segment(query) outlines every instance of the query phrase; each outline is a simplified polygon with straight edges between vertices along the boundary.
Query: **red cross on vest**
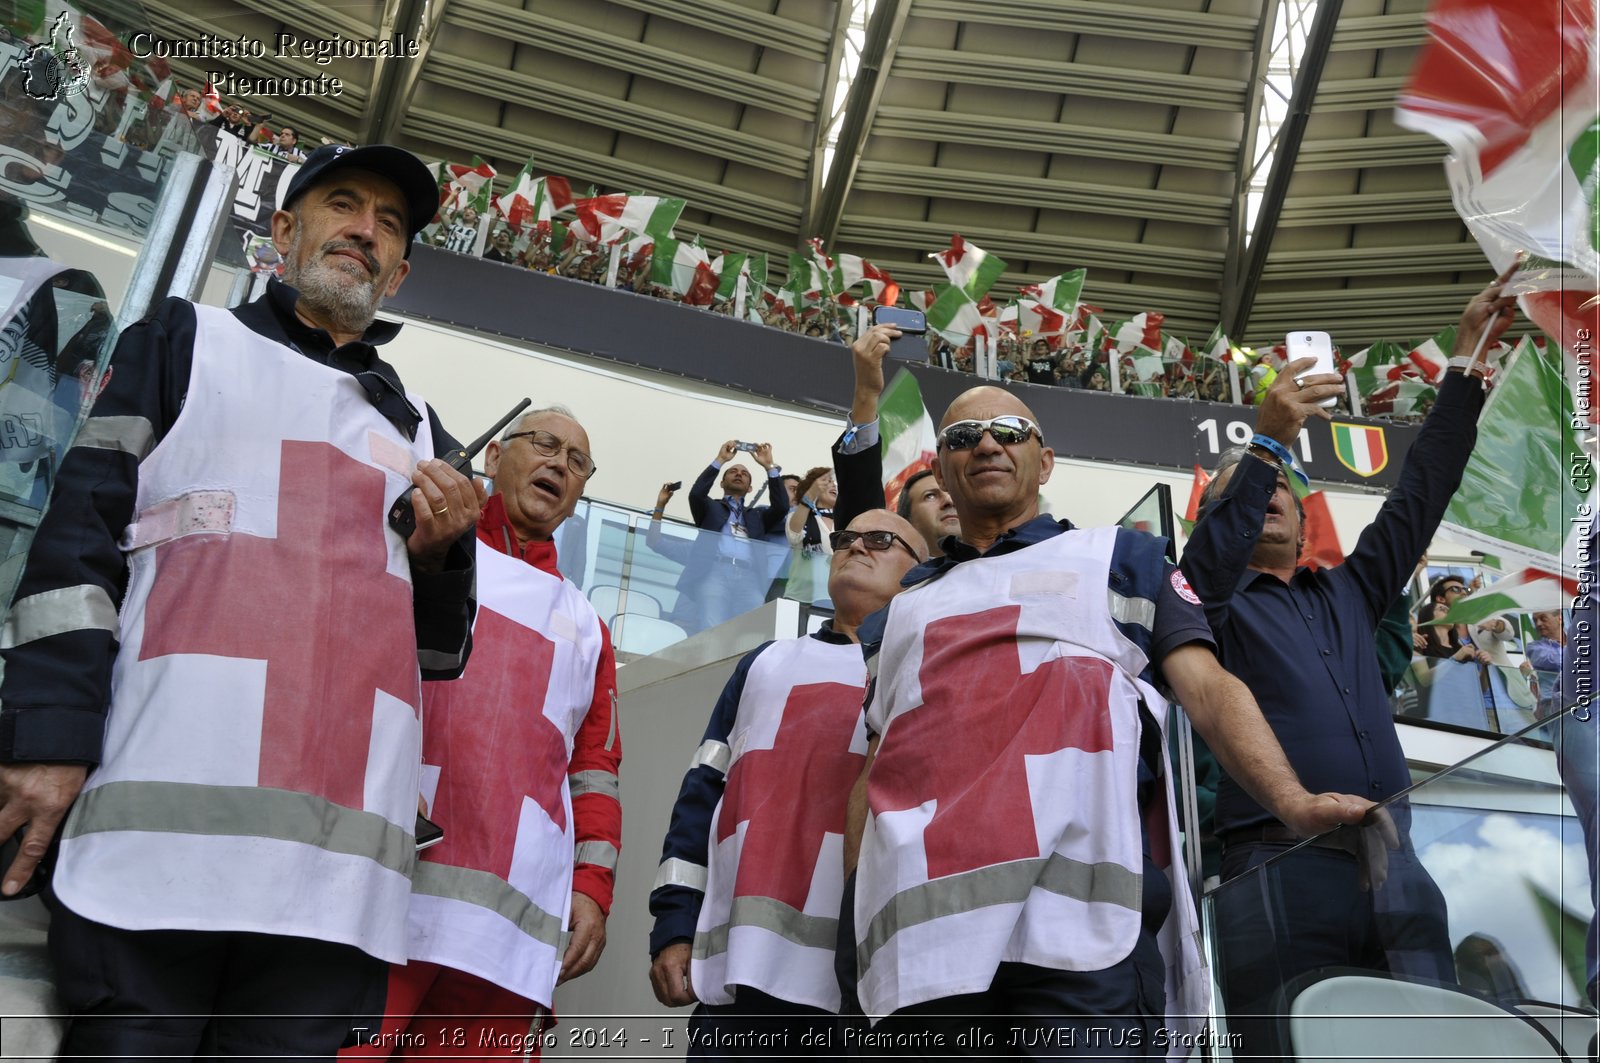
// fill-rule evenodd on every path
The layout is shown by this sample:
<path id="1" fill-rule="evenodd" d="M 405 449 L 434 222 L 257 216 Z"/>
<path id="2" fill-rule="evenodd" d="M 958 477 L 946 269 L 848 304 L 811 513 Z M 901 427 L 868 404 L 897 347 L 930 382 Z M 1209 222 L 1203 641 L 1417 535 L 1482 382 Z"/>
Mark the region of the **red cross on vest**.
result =
<path id="1" fill-rule="evenodd" d="M 745 751 L 733 764 L 728 777 L 716 830 L 717 843 L 734 834 L 739 823 L 749 821 L 740 857 L 734 895 L 770 897 L 803 912 L 826 832 L 843 834 L 849 790 L 860 774 L 865 757 L 848 751 L 861 717 L 862 688 L 841 683 L 816 683 L 792 688 L 772 748 Z"/>
<path id="2" fill-rule="evenodd" d="M 443 767 L 430 815 L 445 829 L 445 839 L 424 855 L 426 859 L 509 878 L 524 796 L 534 799 L 561 831 L 567 827 L 562 791 L 566 787 L 569 757 L 564 734 L 544 713 L 555 648 L 548 637 L 481 605 L 474 626 L 474 649 L 464 675 L 453 682 L 427 684 L 423 760 Z"/>
<path id="3" fill-rule="evenodd" d="M 1022 675 L 1016 636 L 1021 607 L 1012 604 L 975 614 L 946 617 L 927 625 L 920 680 L 923 704 L 892 719 L 869 776 L 868 799 L 875 816 L 936 802 L 923 838 L 930 880 L 1004 862 L 1040 857 L 1025 757 L 1075 748 L 1094 753 L 1111 749 L 1112 733 L 1107 705 L 1113 666 L 1096 658 L 1053 659 Z"/>
<path id="4" fill-rule="evenodd" d="M 246 534 L 188 536 L 157 546 L 156 575 L 147 603 L 141 661 L 172 654 L 201 654 L 266 661 L 258 785 L 313 794 L 345 807 L 362 809 L 376 692 L 382 690 L 418 711 L 420 688 L 409 582 L 387 572 L 387 543 L 379 519 L 388 507 L 384 474 L 323 442 L 284 441 L 281 452 L 276 539 Z M 216 704 L 218 714 L 238 711 L 235 704 Z"/>

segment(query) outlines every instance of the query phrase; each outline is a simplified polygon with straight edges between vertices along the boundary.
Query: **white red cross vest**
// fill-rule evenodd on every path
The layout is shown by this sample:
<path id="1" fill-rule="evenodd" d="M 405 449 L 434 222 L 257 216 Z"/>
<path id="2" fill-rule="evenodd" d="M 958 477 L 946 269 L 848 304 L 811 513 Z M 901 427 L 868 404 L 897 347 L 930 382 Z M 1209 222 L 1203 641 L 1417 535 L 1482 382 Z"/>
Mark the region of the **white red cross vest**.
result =
<path id="1" fill-rule="evenodd" d="M 574 739 L 591 705 L 603 640 L 598 617 L 585 596 L 570 583 L 481 544 L 478 551 L 478 606 L 473 649 L 463 676 L 453 681 L 424 683 L 423 791 L 445 839 L 421 853 L 415 873 L 408 929 L 408 957 L 467 971 L 548 1008 L 559 970 L 570 907 L 574 861 L 574 835 L 568 771 Z"/>
<path id="2" fill-rule="evenodd" d="M 732 1004 L 734 986 L 745 985 L 786 1001 L 837 1011 L 841 1001 L 833 965 L 843 884 L 843 831 L 848 795 L 865 762 L 866 738 L 861 708 L 867 673 L 860 646 L 805 637 L 774 642 L 753 662 L 747 674 L 729 744 L 731 755 L 724 793 L 711 819 L 708 849 L 707 886 L 696 929 L 691 962 L 691 980 L 700 999 L 706 1004 Z"/>
<path id="3" fill-rule="evenodd" d="M 1112 615 L 1154 614 L 1154 600 L 1111 599 L 1107 581 L 1117 529 L 1072 530 L 1018 551 L 964 562 L 939 579 L 906 590 L 892 601 L 876 666 L 877 688 L 867 711 L 868 725 L 882 737 L 868 781 L 869 814 L 857 874 L 855 906 L 861 1003 L 874 1018 L 913 1004 L 987 989 L 1001 961 L 1071 971 L 1102 971 L 1131 955 L 1141 924 L 1143 862 L 1137 784 L 1141 697 L 1159 720 L 1166 704 L 1139 676 L 1148 663 L 1144 651 L 1119 630 Z M 1187 977 L 1201 965 L 1193 908 L 1181 868 L 1173 868 L 1173 911 L 1160 936 L 1168 965 L 1168 1011 L 1196 1016 L 1205 1012 L 1205 979 Z M 1152 854 L 1178 852 L 1169 772 L 1163 764 L 1164 817 L 1152 816 Z"/>
<path id="4" fill-rule="evenodd" d="M 386 526 L 386 512 L 418 460 L 431 456 L 431 429 L 425 420 L 412 443 L 379 413 L 355 379 L 254 333 L 224 311 L 197 305 L 192 369 L 184 408 L 166 436 L 140 464 L 135 518 L 122 537 L 129 568 L 102 762 L 91 774 L 65 825 L 54 887 L 62 902 L 82 916 L 120 928 L 250 931 L 342 942 L 389 961 L 403 960 L 420 761 L 420 690 L 409 561 L 404 541 Z"/>

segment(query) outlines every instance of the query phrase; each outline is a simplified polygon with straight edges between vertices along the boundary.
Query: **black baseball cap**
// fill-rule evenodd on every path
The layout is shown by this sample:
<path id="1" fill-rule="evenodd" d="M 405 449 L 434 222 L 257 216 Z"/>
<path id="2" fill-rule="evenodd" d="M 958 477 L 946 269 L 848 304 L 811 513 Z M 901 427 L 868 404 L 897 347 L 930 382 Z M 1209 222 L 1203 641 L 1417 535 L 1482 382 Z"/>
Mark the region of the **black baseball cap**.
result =
<path id="1" fill-rule="evenodd" d="M 430 223 L 437 212 L 439 193 L 435 177 L 415 155 L 394 145 L 377 144 L 357 147 L 342 145 L 325 145 L 313 150 L 292 178 L 282 205 L 285 210 L 302 194 L 338 170 L 353 168 L 366 170 L 388 179 L 398 187 L 406 204 L 408 237 L 405 255 L 408 259 L 415 236 Z"/>

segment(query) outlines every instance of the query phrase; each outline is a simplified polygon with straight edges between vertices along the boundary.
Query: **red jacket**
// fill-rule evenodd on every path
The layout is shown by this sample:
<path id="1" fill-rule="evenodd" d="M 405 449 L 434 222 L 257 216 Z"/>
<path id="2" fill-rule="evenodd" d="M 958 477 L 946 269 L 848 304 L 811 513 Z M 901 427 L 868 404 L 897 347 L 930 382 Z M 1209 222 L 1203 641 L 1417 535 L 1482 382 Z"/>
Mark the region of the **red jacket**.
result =
<path id="1" fill-rule="evenodd" d="M 589 791 L 572 798 L 574 836 L 579 854 L 609 845 L 610 863 L 578 862 L 574 868 L 573 888 L 595 901 L 608 916 L 612 903 L 617 855 L 621 844 L 621 802 L 609 794 Z M 568 776 L 585 770 L 618 774 L 622 755 L 618 720 L 614 653 L 607 627 L 601 622 L 602 647 L 590 708 L 575 737 Z M 477 526 L 477 536 L 482 543 L 559 578 L 553 541 L 520 541 L 508 522 L 500 495 L 489 497 Z M 603 843 L 586 849 L 586 842 Z"/>

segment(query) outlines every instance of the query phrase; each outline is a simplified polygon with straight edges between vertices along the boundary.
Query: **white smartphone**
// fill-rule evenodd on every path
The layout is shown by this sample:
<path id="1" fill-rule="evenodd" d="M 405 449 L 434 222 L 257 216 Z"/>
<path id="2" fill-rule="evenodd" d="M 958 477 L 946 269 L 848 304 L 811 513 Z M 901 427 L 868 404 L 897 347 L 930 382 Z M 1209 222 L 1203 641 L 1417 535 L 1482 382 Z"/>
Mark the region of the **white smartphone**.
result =
<path id="1" fill-rule="evenodd" d="M 1295 331 L 1288 334 L 1286 344 L 1289 362 L 1309 357 L 1317 361 L 1311 368 L 1297 375 L 1296 379 L 1298 383 L 1308 375 L 1328 373 L 1337 373 L 1331 340 L 1329 333 L 1318 331 Z M 1319 403 L 1321 407 L 1330 408 L 1338 405 L 1338 396 L 1332 396 Z"/>

